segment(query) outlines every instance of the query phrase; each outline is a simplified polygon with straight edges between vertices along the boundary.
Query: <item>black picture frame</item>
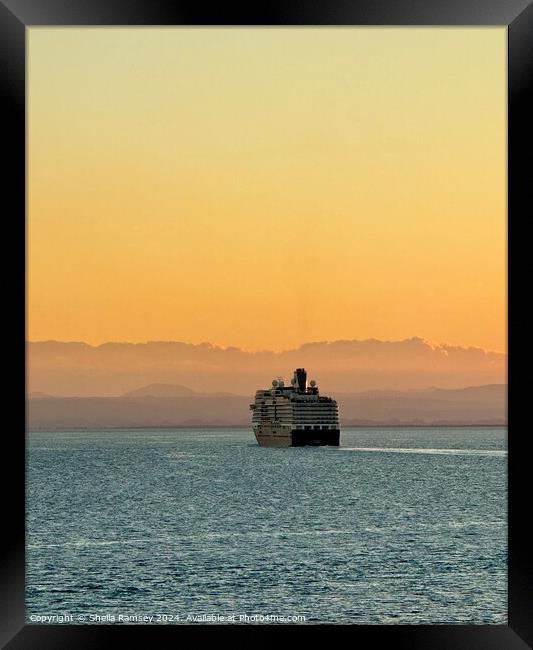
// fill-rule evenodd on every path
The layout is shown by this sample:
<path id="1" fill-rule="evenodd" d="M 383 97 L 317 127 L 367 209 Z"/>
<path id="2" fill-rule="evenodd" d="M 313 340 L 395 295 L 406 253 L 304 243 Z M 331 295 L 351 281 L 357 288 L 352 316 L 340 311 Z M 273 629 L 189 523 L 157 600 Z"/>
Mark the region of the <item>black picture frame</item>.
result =
<path id="1" fill-rule="evenodd" d="M 25 438 L 20 430 L 25 421 L 25 375 L 22 357 L 25 352 L 25 28 L 40 25 L 228 25 L 379 25 L 470 26 L 499 25 L 508 27 L 508 238 L 509 260 L 508 282 L 509 338 L 508 518 L 509 624 L 488 626 L 417 625 L 349 626 L 349 642 L 359 643 L 364 636 L 373 644 L 391 644 L 399 648 L 510 650 L 533 646 L 533 596 L 531 544 L 527 529 L 531 519 L 528 498 L 530 487 L 526 420 L 523 402 L 515 396 L 526 343 L 518 312 L 523 294 L 514 289 L 514 281 L 525 274 L 527 238 L 519 231 L 531 211 L 532 175 L 530 118 L 533 114 L 533 105 L 530 95 L 533 77 L 533 0 L 330 0 L 320 3 L 251 3 L 243 7 L 165 0 L 0 0 L 0 84 L 2 95 L 3 206 L 11 206 L 4 213 L 4 252 L 19 254 L 4 272 L 4 288 L 12 302 L 14 317 L 5 318 L 10 326 L 8 348 L 16 353 L 5 403 L 14 417 L 14 425 L 3 430 L 3 472 L 4 548 L 0 568 L 0 644 L 11 649 L 108 647 L 133 636 L 138 643 L 156 646 L 181 638 L 185 631 L 201 638 L 207 632 L 225 636 L 230 630 L 243 640 L 252 634 L 267 642 L 297 627 L 298 639 L 328 640 L 333 626 L 187 626 L 108 626 L 25 625 Z"/>

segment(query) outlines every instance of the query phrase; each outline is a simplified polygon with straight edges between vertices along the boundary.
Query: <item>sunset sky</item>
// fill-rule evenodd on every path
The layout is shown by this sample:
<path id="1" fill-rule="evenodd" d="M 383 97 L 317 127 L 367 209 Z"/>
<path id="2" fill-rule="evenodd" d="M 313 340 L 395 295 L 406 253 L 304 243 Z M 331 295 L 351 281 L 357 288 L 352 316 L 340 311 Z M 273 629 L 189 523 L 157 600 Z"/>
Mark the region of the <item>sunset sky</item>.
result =
<path id="1" fill-rule="evenodd" d="M 28 339 L 90 342 L 172 340 L 277 350 L 295 347 L 306 341 L 373 338 L 395 340 L 418 336 L 431 341 L 506 351 L 506 28 L 29 28 L 28 33 Z"/>

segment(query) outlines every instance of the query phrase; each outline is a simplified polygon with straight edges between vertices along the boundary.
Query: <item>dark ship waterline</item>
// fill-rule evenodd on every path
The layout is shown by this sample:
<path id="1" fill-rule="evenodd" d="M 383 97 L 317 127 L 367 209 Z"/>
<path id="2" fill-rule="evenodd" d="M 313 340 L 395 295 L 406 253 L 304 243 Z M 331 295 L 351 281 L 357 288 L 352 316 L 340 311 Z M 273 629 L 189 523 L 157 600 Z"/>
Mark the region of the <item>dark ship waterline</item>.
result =
<path id="1" fill-rule="evenodd" d="M 282 379 L 272 380 L 272 388 L 256 391 L 255 402 L 249 406 L 253 412 L 252 425 L 257 442 L 262 446 L 273 447 L 330 446 L 339 446 L 340 438 L 340 431 L 337 402 L 332 398 L 320 395 L 316 384 L 313 380 L 307 386 L 307 373 L 303 367 L 295 370 L 291 385 L 286 387 Z"/>

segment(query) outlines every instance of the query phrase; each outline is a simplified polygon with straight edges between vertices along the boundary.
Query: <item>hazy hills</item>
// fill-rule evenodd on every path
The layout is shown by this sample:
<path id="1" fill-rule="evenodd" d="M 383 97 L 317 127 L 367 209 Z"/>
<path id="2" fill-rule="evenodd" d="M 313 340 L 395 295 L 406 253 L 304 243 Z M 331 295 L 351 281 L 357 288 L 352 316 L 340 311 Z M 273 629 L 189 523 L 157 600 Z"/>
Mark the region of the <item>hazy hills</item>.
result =
<path id="1" fill-rule="evenodd" d="M 147 385 L 179 385 L 186 391 L 180 395 L 173 393 L 168 397 L 186 397 L 189 391 L 208 393 L 226 392 L 251 396 L 257 388 L 270 385 L 271 378 L 282 376 L 288 379 L 295 367 L 305 366 L 324 392 L 345 393 L 373 390 L 402 391 L 437 386 L 448 389 L 469 386 L 506 383 L 506 354 L 469 347 L 433 345 L 417 337 L 401 341 L 355 340 L 307 343 L 294 350 L 250 352 L 233 347 L 223 348 L 207 343 L 196 345 L 181 342 L 107 343 L 97 346 L 74 342 L 32 342 L 27 345 L 28 391 L 52 395 L 71 396 L 119 396 Z"/>
<path id="2" fill-rule="evenodd" d="M 135 390 L 129 391 L 124 394 L 125 397 L 180 397 L 193 395 L 197 393 L 191 389 L 181 385 L 174 385 L 155 383 Z"/>
<path id="3" fill-rule="evenodd" d="M 184 386 L 167 384 L 155 383 L 124 393 L 123 397 L 156 397 L 154 398 L 168 397 L 205 396 L 217 397 L 224 396 L 229 396 L 234 395 L 231 393 L 218 391 L 214 393 L 200 393 Z"/>
<path id="4" fill-rule="evenodd" d="M 119 397 L 64 397 L 30 396 L 28 403 L 28 424 L 30 428 L 78 428 L 164 426 L 217 426 L 226 425 L 249 426 L 251 395 L 213 394 L 197 393 L 183 386 L 158 384 L 146 386 Z M 477 386 L 459 389 L 437 389 L 394 391 L 367 391 L 356 393 L 336 393 L 343 425 L 390 424 L 505 424 L 507 386 L 500 384 Z"/>
<path id="5" fill-rule="evenodd" d="M 114 343 L 92 346 L 84 343 L 36 342 L 27 345 L 29 403 L 28 420 L 30 427 L 184 426 L 189 425 L 250 425 L 250 412 L 248 406 L 257 388 L 269 386 L 272 378 L 282 376 L 288 380 L 295 367 L 305 366 L 323 393 L 335 395 L 339 402 L 343 424 L 388 423 L 504 423 L 506 419 L 506 355 L 474 348 L 430 344 L 418 337 L 401 341 L 358 340 L 310 343 L 284 352 L 249 352 L 236 348 L 223 348 L 208 344 L 194 345 L 180 342 Z"/>

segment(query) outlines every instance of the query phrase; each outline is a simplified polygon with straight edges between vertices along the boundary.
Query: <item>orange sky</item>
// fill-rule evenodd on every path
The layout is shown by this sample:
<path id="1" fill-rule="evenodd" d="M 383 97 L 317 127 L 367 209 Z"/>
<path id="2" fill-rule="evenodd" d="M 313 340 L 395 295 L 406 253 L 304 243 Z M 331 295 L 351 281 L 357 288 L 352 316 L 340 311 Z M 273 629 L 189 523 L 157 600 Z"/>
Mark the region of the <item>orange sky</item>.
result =
<path id="1" fill-rule="evenodd" d="M 252 349 L 286 349 L 313 340 L 423 337 L 431 341 L 506 350 L 506 28 L 177 28 L 173 29 L 30 28 L 28 76 L 28 339 L 33 340 L 134 341 L 159 340 L 206 341 Z"/>

